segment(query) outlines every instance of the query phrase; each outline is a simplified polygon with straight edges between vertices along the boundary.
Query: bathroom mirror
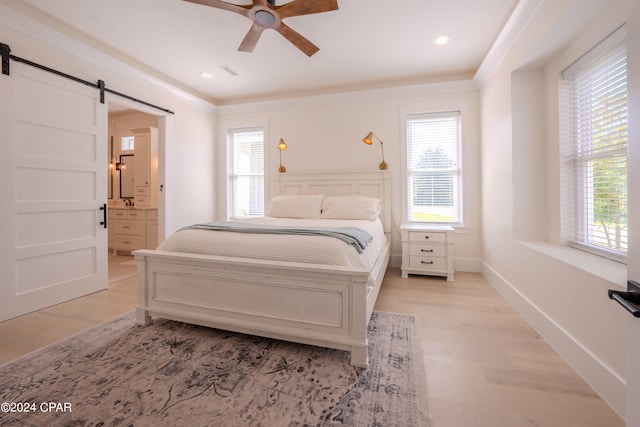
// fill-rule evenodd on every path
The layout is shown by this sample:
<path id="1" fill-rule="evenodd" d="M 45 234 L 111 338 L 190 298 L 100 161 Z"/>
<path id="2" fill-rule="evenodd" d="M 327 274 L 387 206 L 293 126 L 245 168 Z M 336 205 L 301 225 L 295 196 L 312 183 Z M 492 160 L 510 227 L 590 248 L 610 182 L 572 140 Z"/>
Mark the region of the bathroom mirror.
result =
<path id="1" fill-rule="evenodd" d="M 134 155 L 133 154 L 129 155 L 120 155 L 120 198 L 125 199 L 130 198 L 134 198 L 134 177 L 135 173 L 134 166 L 135 166 L 134 159 Z"/>

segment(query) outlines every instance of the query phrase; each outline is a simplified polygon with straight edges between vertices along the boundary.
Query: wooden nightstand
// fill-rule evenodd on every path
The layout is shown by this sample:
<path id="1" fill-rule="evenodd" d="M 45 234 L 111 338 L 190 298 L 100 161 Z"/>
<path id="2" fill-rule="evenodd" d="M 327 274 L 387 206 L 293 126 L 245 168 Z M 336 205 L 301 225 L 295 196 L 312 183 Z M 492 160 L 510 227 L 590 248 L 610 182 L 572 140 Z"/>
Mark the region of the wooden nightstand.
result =
<path id="1" fill-rule="evenodd" d="M 417 225 L 404 225 L 400 226 L 402 245 L 402 277 L 407 278 L 409 274 L 414 274 L 446 276 L 448 281 L 454 281 L 453 256 L 454 230 L 451 226 Z"/>

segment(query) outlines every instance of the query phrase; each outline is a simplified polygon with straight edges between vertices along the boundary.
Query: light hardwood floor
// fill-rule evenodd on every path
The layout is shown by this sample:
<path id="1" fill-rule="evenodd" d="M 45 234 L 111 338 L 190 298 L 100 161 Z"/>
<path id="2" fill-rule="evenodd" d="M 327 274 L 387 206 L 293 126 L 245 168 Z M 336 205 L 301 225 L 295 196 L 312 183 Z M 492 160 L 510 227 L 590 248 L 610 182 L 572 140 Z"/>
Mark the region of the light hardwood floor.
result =
<path id="1" fill-rule="evenodd" d="M 625 424 L 613 411 L 498 293 L 479 274 L 456 272 L 456 282 L 447 282 L 443 279 L 417 276 L 402 280 L 399 269 L 389 268 L 376 306 L 378 310 L 415 314 L 419 319 L 429 399 L 433 427 L 621 427 Z M 135 304 L 135 269 L 130 257 L 110 255 L 110 284 L 107 290 L 0 323 L 0 364 L 63 338 L 74 334 L 132 309 Z"/>

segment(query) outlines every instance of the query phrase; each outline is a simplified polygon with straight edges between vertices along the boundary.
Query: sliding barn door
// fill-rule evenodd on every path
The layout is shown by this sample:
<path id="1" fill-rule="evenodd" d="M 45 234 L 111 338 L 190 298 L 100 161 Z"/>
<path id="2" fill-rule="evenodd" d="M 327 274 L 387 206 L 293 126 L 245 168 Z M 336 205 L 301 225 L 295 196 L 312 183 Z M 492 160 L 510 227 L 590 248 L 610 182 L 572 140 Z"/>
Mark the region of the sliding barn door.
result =
<path id="1" fill-rule="evenodd" d="M 99 103 L 99 93 L 96 89 L 17 62 L 11 62 L 10 76 L 0 75 L 0 185 L 2 189 L 0 215 L 0 321 L 107 288 L 107 231 L 103 224 L 104 212 L 100 209 L 106 201 L 107 192 L 106 106 Z"/>

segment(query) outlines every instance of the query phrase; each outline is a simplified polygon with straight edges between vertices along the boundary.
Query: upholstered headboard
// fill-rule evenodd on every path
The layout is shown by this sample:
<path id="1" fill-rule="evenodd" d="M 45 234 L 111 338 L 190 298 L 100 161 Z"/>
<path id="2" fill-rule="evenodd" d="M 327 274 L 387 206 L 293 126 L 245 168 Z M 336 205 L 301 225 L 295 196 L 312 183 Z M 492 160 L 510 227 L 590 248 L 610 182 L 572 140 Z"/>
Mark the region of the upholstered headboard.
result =
<path id="1" fill-rule="evenodd" d="M 294 172 L 278 173 L 275 178 L 277 195 L 304 195 L 323 194 L 327 196 L 352 195 L 360 195 L 380 199 L 382 206 L 382 222 L 386 233 L 391 233 L 391 214 L 390 171 L 351 171 L 349 172 L 314 172 L 298 173 Z"/>

